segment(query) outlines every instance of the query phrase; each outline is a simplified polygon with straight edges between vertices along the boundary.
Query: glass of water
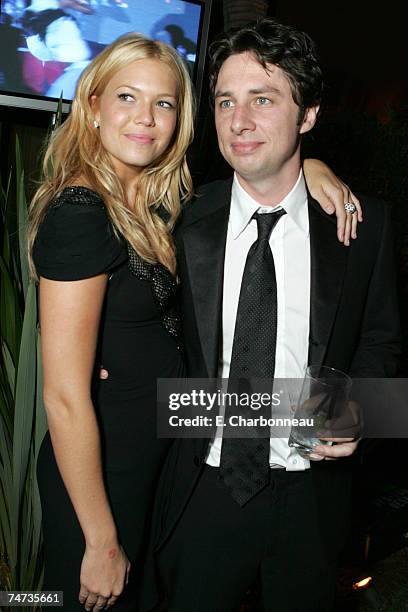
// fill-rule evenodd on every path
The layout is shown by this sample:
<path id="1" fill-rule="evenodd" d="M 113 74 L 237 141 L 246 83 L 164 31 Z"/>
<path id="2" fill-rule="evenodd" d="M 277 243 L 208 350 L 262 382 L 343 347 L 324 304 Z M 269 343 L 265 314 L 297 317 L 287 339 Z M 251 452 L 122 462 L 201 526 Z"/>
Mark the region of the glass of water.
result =
<path id="1" fill-rule="evenodd" d="M 350 437 L 350 431 L 355 431 L 356 418 L 355 409 L 350 408 L 351 404 L 349 399 L 352 382 L 351 378 L 345 373 L 334 368 L 323 366 L 309 365 L 306 370 L 294 415 L 294 420 L 288 442 L 290 447 L 296 448 L 297 452 L 304 458 L 313 460 L 313 451 L 316 446 L 330 444 L 332 442 L 321 440 L 322 437 Z"/>

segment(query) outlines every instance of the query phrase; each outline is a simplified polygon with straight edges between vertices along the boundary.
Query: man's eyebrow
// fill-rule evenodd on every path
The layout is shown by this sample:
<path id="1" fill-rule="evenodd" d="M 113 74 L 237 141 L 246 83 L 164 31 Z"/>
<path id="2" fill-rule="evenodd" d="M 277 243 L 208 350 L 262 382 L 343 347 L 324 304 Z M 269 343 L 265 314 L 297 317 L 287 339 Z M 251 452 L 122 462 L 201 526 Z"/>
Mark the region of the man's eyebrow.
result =
<path id="1" fill-rule="evenodd" d="M 282 96 L 282 92 L 278 88 L 267 86 L 269 87 L 263 87 L 251 89 L 247 92 L 253 95 L 275 94 L 281 96 Z M 234 97 L 232 91 L 215 91 L 215 98 L 224 97 Z"/>
<path id="2" fill-rule="evenodd" d="M 249 90 L 249 93 L 258 95 L 274 93 L 272 94 L 282 95 L 282 91 L 277 88 L 268 86 L 268 87 L 257 88 Z"/>
<path id="3" fill-rule="evenodd" d="M 221 91 L 217 90 L 215 93 L 215 98 L 222 97 L 233 97 L 233 96 L 232 92 L 228 91 Z"/>

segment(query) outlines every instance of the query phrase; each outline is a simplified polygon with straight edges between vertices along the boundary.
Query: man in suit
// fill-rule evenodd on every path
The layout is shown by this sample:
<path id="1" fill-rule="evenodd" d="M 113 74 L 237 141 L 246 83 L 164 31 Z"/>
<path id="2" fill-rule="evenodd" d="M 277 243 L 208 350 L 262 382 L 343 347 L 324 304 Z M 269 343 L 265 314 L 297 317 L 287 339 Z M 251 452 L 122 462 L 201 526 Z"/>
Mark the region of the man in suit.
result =
<path id="1" fill-rule="evenodd" d="M 186 212 L 176 237 L 182 288 L 182 315 L 188 372 L 191 378 L 239 377 L 302 378 L 307 364 L 326 365 L 342 370 L 353 377 L 382 377 L 394 375 L 399 351 L 399 331 L 389 219 L 382 201 L 362 197 L 366 218 L 349 250 L 337 241 L 335 221 L 308 195 L 301 169 L 300 140 L 315 125 L 322 92 L 322 75 L 313 40 L 298 30 L 267 19 L 221 37 L 210 49 L 210 79 L 220 151 L 235 171 L 233 179 L 208 185 Z M 270 612 L 329 612 L 333 603 L 336 561 L 345 540 L 349 513 L 352 457 L 358 442 L 352 439 L 333 439 L 334 444 L 315 448 L 315 461 L 304 460 L 284 439 L 272 438 L 254 447 L 251 442 L 215 438 L 209 442 L 201 439 L 176 441 L 167 463 L 161 493 L 160 537 L 156 547 L 158 567 L 166 597 L 163 609 L 173 612 L 231 612 L 237 609 L 246 591 L 258 581 L 261 609 Z"/>

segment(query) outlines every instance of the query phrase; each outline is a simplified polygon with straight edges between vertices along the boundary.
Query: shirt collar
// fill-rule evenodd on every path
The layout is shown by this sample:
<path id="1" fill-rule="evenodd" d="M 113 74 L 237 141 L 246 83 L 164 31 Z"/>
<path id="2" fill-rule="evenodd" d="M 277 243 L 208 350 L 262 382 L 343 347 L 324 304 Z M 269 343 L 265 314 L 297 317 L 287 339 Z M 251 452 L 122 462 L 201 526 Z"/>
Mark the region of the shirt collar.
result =
<path id="1" fill-rule="evenodd" d="M 235 172 L 232 187 L 230 220 L 233 239 L 236 239 L 246 228 L 255 212 L 266 209 L 250 196 L 239 183 L 236 173 Z M 309 231 L 307 204 L 307 192 L 304 178 L 302 170 L 300 170 L 299 176 L 295 184 L 291 190 L 279 204 L 273 208 L 274 211 L 280 208 L 284 208 L 287 214 L 294 222 L 302 232 L 308 235 Z"/>

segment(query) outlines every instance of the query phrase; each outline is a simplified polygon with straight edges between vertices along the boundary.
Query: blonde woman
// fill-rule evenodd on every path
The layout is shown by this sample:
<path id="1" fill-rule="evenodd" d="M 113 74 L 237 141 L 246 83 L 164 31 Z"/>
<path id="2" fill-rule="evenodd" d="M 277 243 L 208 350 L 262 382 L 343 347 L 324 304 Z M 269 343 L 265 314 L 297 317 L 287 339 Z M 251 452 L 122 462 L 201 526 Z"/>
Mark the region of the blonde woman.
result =
<path id="1" fill-rule="evenodd" d="M 192 185 L 185 154 L 193 136 L 193 96 L 187 70 L 174 49 L 136 34 L 125 35 L 109 46 L 86 68 L 79 81 L 70 116 L 53 136 L 45 156 L 44 179 L 31 205 L 29 243 L 32 271 L 39 281 L 41 337 L 44 369 L 44 396 L 49 428 L 39 455 L 38 474 L 42 503 L 45 552 L 45 589 L 64 591 L 64 610 L 101 609 L 115 604 L 116 610 L 135 610 L 154 490 L 170 441 L 156 438 L 156 378 L 184 375 L 176 307 L 176 259 L 171 233 L 180 212 L 180 201 L 191 197 Z M 343 184 L 316 163 L 313 168 L 318 189 L 338 191 L 338 207 L 344 227 Z M 93 376 L 95 364 L 102 364 L 110 372 L 107 381 Z"/>
<path id="2" fill-rule="evenodd" d="M 156 438 L 155 425 L 156 378 L 183 375 L 183 365 L 179 350 L 177 319 L 174 309 L 176 261 L 170 234 L 180 210 L 180 197 L 190 197 L 192 186 L 184 155 L 193 135 L 193 97 L 188 73 L 174 49 L 133 34 L 121 38 L 97 57 L 81 76 L 70 116 L 54 135 L 47 152 L 44 167 L 45 178 L 31 205 L 30 243 L 33 270 L 39 277 L 41 337 L 44 368 L 44 396 L 49 428 L 40 452 L 38 474 L 42 500 L 45 549 L 45 588 L 64 591 L 64 609 L 97 608 L 112 604 L 129 582 L 116 609 L 134 609 L 146 527 L 156 480 L 169 443 Z M 90 387 L 95 360 L 109 367 L 110 380 Z"/>

